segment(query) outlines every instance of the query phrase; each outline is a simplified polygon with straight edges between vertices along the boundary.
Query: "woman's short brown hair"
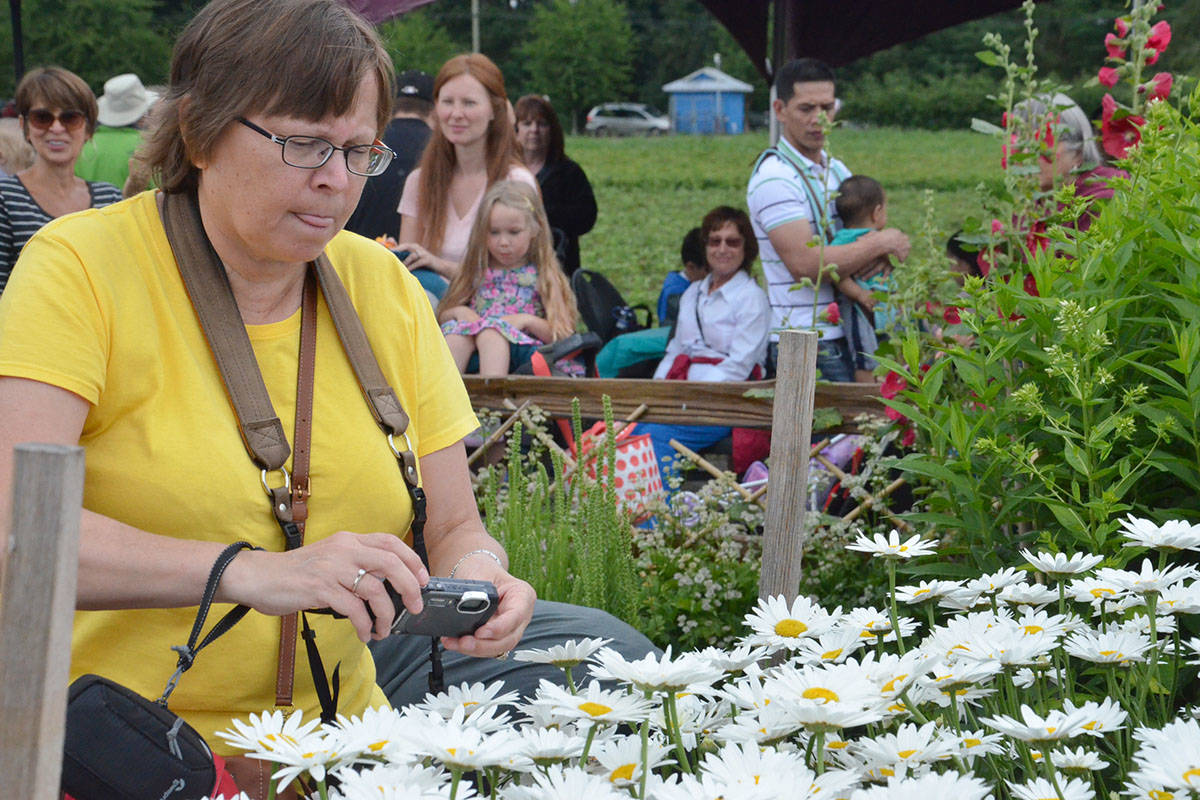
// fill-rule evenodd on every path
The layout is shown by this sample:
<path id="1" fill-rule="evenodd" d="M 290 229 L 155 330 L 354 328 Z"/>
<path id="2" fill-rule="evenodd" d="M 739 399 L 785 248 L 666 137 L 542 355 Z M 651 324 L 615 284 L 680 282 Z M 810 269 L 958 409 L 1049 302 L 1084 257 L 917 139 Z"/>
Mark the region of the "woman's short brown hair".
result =
<path id="1" fill-rule="evenodd" d="M 284 115 L 314 121 L 349 113 L 362 82 L 373 74 L 377 84 L 377 135 L 390 119 L 395 76 L 392 63 L 370 24 L 336 0 L 213 0 L 185 27 L 174 49 L 169 86 L 157 116 L 158 123 L 145 146 L 144 156 L 165 192 L 181 191 L 196 186 L 198 171 L 196 162 L 208 158 L 220 135 L 239 117 L 257 114 Z"/>
<path id="2" fill-rule="evenodd" d="M 743 240 L 744 253 L 743 260 L 739 268 L 748 272 L 759 253 L 759 246 L 749 217 L 745 211 L 729 206 L 719 206 L 707 213 L 702 222 L 701 231 L 706 246 L 710 234 L 719 229 L 729 222 L 733 222 Z"/>
<path id="3" fill-rule="evenodd" d="M 525 95 L 518 100 L 514 108 L 515 117 L 518 123 L 533 120 L 540 120 L 546 123 L 549 130 L 547 144 L 546 163 L 552 163 L 565 158 L 564 145 L 564 133 L 556 112 L 552 105 L 546 98 L 536 95 Z"/>
<path id="4" fill-rule="evenodd" d="M 77 110 L 84 113 L 89 136 L 94 133 L 97 122 L 98 108 L 94 93 L 85 81 L 73 72 L 56 66 L 34 68 L 23 76 L 16 89 L 14 98 L 17 112 L 27 126 L 28 113 L 36 107 L 63 110 Z M 29 134 L 26 126 L 25 133 Z"/>

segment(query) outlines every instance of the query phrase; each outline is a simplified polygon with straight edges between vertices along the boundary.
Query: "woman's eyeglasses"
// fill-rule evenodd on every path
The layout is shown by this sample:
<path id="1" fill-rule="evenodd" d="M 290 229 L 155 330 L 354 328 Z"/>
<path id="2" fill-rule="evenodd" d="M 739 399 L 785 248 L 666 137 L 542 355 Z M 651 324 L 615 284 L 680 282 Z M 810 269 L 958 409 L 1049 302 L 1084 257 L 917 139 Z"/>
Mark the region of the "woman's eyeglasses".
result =
<path id="1" fill-rule="evenodd" d="M 743 245 L 743 237 L 732 237 L 710 236 L 707 240 L 707 247 L 719 247 L 723 243 L 728 247 L 735 249 Z"/>
<path id="2" fill-rule="evenodd" d="M 396 154 L 391 149 L 381 143 L 339 147 L 322 138 L 307 136 L 293 136 L 281 137 L 274 135 L 244 118 L 238 116 L 237 121 L 281 146 L 283 162 L 291 166 L 304 169 L 318 169 L 326 163 L 336 150 L 343 153 L 348 171 L 361 176 L 376 176 L 384 172 Z"/>
<path id="3" fill-rule="evenodd" d="M 39 130 L 49 129 L 57 119 L 67 131 L 76 131 L 86 122 L 86 115 L 82 111 L 71 109 L 60 111 L 56 113 L 44 108 L 29 110 L 26 118 L 31 126 Z"/>

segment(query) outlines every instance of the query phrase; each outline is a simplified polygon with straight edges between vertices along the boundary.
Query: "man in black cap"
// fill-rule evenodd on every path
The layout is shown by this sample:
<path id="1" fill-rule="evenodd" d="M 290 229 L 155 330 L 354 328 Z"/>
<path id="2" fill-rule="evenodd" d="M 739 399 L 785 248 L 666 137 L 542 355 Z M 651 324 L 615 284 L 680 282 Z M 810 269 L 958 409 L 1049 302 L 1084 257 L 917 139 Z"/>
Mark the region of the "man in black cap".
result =
<path id="1" fill-rule="evenodd" d="M 400 74 L 397 78 L 398 89 L 394 116 L 383 135 L 383 142 L 395 152 L 396 156 L 385 172 L 366 181 L 358 206 L 346 224 L 346 229 L 371 238 L 388 235 L 394 239 L 399 237 L 400 217 L 397 210 L 406 178 L 419 161 L 431 133 L 430 122 L 433 110 L 433 77 L 415 69 Z"/>

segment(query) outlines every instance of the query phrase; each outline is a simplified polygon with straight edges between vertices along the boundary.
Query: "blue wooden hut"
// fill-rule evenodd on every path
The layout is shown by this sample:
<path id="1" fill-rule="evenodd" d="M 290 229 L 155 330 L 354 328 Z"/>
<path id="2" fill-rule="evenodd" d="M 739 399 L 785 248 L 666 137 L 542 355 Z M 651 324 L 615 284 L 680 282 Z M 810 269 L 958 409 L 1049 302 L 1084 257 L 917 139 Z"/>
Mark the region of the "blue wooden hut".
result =
<path id="1" fill-rule="evenodd" d="M 669 96 L 669 112 L 674 132 L 690 134 L 740 134 L 746 130 L 745 114 L 748 95 L 754 90 L 752 86 L 731 76 L 712 66 L 705 66 L 684 77 L 666 84 L 662 88 Z"/>

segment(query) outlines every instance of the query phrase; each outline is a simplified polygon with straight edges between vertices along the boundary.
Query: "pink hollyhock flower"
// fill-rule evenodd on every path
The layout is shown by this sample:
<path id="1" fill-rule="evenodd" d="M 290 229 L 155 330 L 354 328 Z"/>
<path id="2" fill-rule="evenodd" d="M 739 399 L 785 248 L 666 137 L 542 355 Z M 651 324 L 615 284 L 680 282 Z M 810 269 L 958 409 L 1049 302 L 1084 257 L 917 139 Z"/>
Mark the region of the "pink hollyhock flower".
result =
<path id="1" fill-rule="evenodd" d="M 911 447 L 915 442 L 916 435 L 913 426 L 909 425 L 904 428 L 904 433 L 900 440 L 900 445 L 903 447 Z"/>
<path id="2" fill-rule="evenodd" d="M 1018 137 L 1016 132 L 1014 132 L 1010 135 L 1008 144 L 1002 145 L 1002 150 L 1001 165 L 1002 169 L 1007 168 L 1008 162 L 1008 156 L 1010 152 L 1010 148 L 1015 149 Z"/>
<path id="3" fill-rule="evenodd" d="M 885 407 L 884 413 L 886 417 L 896 422 L 903 424 L 908 423 L 908 418 L 898 411 L 890 407 Z"/>
<path id="4" fill-rule="evenodd" d="M 1144 118 L 1123 112 L 1118 115 L 1119 110 L 1116 101 L 1107 93 L 1102 99 L 1102 144 L 1105 152 L 1114 157 L 1121 158 L 1125 156 L 1129 148 L 1139 142 L 1141 137 L 1140 128 L 1145 122 Z"/>
<path id="5" fill-rule="evenodd" d="M 840 322 L 840 311 L 837 302 L 830 302 L 823 310 L 820 316 L 831 325 L 838 325 Z"/>
<path id="6" fill-rule="evenodd" d="M 1161 72 L 1155 75 L 1147 85 L 1150 89 L 1149 100 L 1166 100 L 1170 94 L 1173 84 L 1173 77 L 1171 73 Z"/>
<path id="7" fill-rule="evenodd" d="M 1027 234 L 1026 239 L 1026 246 L 1029 251 L 1034 254 L 1048 247 L 1048 238 L 1044 235 L 1045 225 L 1043 222 L 1035 222 Z"/>
<path id="8" fill-rule="evenodd" d="M 954 325 L 961 324 L 962 320 L 960 315 L 959 308 L 953 305 L 948 305 L 943 312 L 943 318 L 946 323 Z"/>
<path id="9" fill-rule="evenodd" d="M 888 372 L 883 382 L 880 387 L 881 396 L 887 399 L 892 399 L 909 386 L 905 378 L 893 370 Z"/>
<path id="10" fill-rule="evenodd" d="M 987 260 L 987 251 L 982 250 L 977 253 L 976 263 L 979 268 L 981 277 L 986 277 L 989 273 L 993 265 Z"/>
<path id="11" fill-rule="evenodd" d="M 1005 231 L 1005 225 L 998 219 L 994 218 L 991 222 L 991 232 L 993 236 L 1001 234 Z"/>
<path id="12" fill-rule="evenodd" d="M 1124 38 L 1128 33 L 1130 29 L 1129 26 L 1129 22 L 1125 17 L 1120 17 L 1115 20 L 1114 26 L 1118 36 Z"/>
<path id="13" fill-rule="evenodd" d="M 1108 88 L 1114 87 L 1117 83 L 1119 79 L 1118 71 L 1114 68 L 1110 67 L 1101 67 L 1098 73 L 1098 80 L 1100 84 Z"/>
<path id="14" fill-rule="evenodd" d="M 1123 39 L 1109 32 L 1106 36 L 1104 41 L 1108 57 L 1114 59 L 1124 60 L 1126 51 L 1126 45 Z"/>
<path id="15" fill-rule="evenodd" d="M 1146 46 L 1160 53 L 1166 49 L 1171 40 L 1171 29 L 1169 23 L 1165 21 L 1160 21 L 1151 28 L 1150 34 L 1146 42 Z"/>

